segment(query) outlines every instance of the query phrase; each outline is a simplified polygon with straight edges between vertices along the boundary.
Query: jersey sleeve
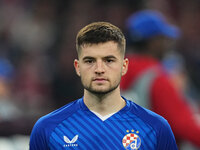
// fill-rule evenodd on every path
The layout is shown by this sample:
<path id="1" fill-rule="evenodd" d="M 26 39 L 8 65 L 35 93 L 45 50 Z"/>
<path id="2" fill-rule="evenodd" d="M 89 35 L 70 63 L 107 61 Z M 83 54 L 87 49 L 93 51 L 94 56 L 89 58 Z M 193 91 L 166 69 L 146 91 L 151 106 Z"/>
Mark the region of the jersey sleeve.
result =
<path id="1" fill-rule="evenodd" d="M 30 137 L 30 141 L 29 146 L 30 146 L 30 150 L 46 150 L 50 149 L 48 147 L 47 137 L 49 137 L 45 134 L 48 132 L 44 131 L 47 129 L 45 129 L 45 125 L 42 121 L 42 119 L 39 119 L 34 126 Z"/>
<path id="2" fill-rule="evenodd" d="M 172 131 L 170 126 L 167 121 L 163 119 L 162 124 L 158 125 L 157 130 L 158 128 L 157 133 L 157 149 L 155 150 L 178 150 L 177 147 L 177 146 L 174 135 Z"/>

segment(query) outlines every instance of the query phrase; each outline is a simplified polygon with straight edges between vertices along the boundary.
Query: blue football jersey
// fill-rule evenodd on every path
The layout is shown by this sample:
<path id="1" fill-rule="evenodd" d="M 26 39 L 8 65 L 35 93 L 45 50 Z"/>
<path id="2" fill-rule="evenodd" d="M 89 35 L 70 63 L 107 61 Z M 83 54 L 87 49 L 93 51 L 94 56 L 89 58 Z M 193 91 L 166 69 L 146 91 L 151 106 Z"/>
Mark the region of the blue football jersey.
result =
<path id="1" fill-rule="evenodd" d="M 162 117 L 156 114 L 151 111 L 139 106 L 133 102 L 125 99 L 126 103 L 126 106 L 105 120 L 100 119 L 97 115 L 90 111 L 84 103 L 83 98 L 81 98 L 68 104 L 45 116 L 44 116 L 38 120 L 33 128 L 30 139 L 30 150 L 177 150 L 175 139 L 171 129 L 167 121 Z"/>

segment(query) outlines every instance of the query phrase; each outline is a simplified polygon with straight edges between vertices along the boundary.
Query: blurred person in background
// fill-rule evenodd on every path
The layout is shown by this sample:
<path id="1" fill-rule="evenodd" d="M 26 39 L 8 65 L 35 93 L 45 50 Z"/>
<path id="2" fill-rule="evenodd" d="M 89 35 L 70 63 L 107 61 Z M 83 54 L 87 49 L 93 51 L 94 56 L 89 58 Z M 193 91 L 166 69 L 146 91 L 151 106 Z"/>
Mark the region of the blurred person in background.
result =
<path id="1" fill-rule="evenodd" d="M 175 51 L 171 51 L 173 52 L 168 52 L 164 57 L 162 61 L 162 64 L 165 70 L 167 75 L 168 75 L 169 79 L 179 93 L 180 92 L 185 97 L 185 101 L 189 104 L 188 106 L 190 107 L 198 123 L 199 122 L 200 124 L 200 107 L 198 102 L 199 98 L 198 94 L 199 95 L 197 87 L 194 84 L 191 79 L 189 75 L 189 73 L 186 67 L 185 61 L 182 55 L 181 55 Z M 200 148 L 198 148 L 191 143 L 190 141 L 182 140 L 179 148 L 181 149 L 179 150 L 197 150 Z"/>
<path id="2" fill-rule="evenodd" d="M 138 104 L 150 109 L 166 118 L 172 127 L 172 129 L 178 141 L 185 140 L 189 141 L 196 145 L 196 146 L 200 147 L 200 124 L 198 119 L 193 111 L 190 106 L 189 102 L 186 101 L 186 97 L 177 88 L 174 84 L 162 65 L 162 60 L 165 54 L 173 45 L 173 40 L 178 38 L 180 36 L 180 32 L 178 28 L 168 23 L 165 18 L 160 12 L 151 10 L 142 10 L 135 13 L 128 18 L 126 23 L 127 27 L 127 32 L 129 48 L 131 53 L 127 55 L 130 62 L 127 74 L 122 78 L 121 87 L 122 91 L 122 95 L 131 99 Z"/>
<path id="3" fill-rule="evenodd" d="M 7 58 L 1 56 L 0 61 L 0 137 L 5 136 L 10 136 L 16 134 L 28 135 L 30 132 L 31 127 L 33 123 L 32 118 L 26 114 L 25 114 L 22 108 L 15 100 L 12 88 L 12 83 L 15 75 L 15 71 L 13 66 Z"/>
<path id="4" fill-rule="evenodd" d="M 18 118 L 22 113 L 20 109 L 17 106 L 13 100 L 11 93 L 11 87 L 10 85 L 13 75 L 14 72 L 13 67 L 9 61 L 5 58 L 0 58 L 0 122 L 9 121 L 15 119 L 13 118 Z M 1 135 L 2 135 L 1 131 L 0 134 Z"/>

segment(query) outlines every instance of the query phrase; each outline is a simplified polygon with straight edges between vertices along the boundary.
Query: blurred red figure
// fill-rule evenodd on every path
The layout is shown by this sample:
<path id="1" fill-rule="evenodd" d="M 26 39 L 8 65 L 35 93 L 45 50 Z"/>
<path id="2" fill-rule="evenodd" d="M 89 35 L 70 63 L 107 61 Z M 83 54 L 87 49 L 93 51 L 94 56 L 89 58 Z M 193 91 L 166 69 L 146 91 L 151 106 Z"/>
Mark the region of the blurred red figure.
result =
<path id="1" fill-rule="evenodd" d="M 121 85 L 122 95 L 135 102 L 161 115 L 168 120 L 176 137 L 178 141 L 183 140 L 189 141 L 199 147 L 200 147 L 200 125 L 199 121 L 194 114 L 192 109 L 186 101 L 186 99 L 183 94 L 179 91 L 167 74 L 162 65 L 161 61 L 165 54 L 169 49 L 171 45 L 173 39 L 177 39 L 180 35 L 180 32 L 178 28 L 174 26 L 169 24 L 165 19 L 159 12 L 150 10 L 144 10 L 138 12 L 129 17 L 126 23 L 127 23 L 127 40 L 129 45 L 128 50 L 131 48 L 131 53 L 127 55 L 129 62 L 129 66 L 127 74 L 122 78 Z"/>

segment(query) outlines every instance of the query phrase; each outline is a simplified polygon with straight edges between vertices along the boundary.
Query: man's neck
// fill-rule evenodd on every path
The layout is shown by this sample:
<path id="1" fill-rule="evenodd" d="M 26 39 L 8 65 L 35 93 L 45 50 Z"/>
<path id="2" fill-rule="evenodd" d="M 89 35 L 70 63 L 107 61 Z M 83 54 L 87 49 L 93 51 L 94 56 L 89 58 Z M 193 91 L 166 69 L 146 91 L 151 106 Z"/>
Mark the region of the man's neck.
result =
<path id="1" fill-rule="evenodd" d="M 85 104 L 90 110 L 95 112 L 103 116 L 116 112 L 117 112 L 123 108 L 126 104 L 125 100 L 120 96 L 120 92 L 119 88 L 118 88 L 113 91 L 109 93 L 104 95 L 100 95 L 94 94 L 86 90 L 84 92 L 84 102 Z"/>

